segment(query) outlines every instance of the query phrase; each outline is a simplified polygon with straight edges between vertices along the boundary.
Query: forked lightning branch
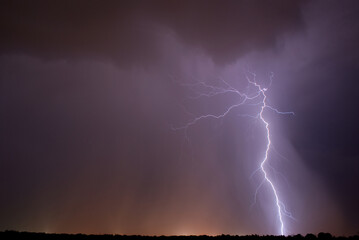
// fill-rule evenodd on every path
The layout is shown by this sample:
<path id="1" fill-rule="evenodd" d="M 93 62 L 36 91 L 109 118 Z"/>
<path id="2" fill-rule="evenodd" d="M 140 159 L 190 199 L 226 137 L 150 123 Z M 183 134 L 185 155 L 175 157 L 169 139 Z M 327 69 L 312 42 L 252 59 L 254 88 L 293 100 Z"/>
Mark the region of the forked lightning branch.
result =
<path id="1" fill-rule="evenodd" d="M 255 197 L 257 197 L 257 193 L 260 187 L 267 186 L 270 190 L 275 203 L 273 206 L 277 214 L 277 219 L 279 224 L 278 229 L 278 233 L 282 235 L 286 235 L 285 226 L 285 217 L 292 218 L 291 214 L 287 211 L 275 184 L 268 173 L 269 153 L 271 146 L 271 138 L 270 123 L 264 116 L 264 110 L 268 109 L 278 114 L 287 114 L 294 115 L 294 112 L 282 112 L 273 107 L 268 105 L 266 91 L 269 89 L 262 86 L 257 81 L 255 73 L 247 71 L 245 75 L 246 81 L 249 83 L 246 91 L 242 92 L 223 79 L 220 79 L 218 85 L 211 84 L 206 82 L 197 82 L 190 84 L 179 84 L 183 87 L 189 88 L 196 95 L 190 99 L 195 100 L 204 97 L 210 98 L 221 95 L 230 94 L 237 94 L 239 100 L 223 109 L 221 113 L 217 114 L 209 114 L 197 116 L 182 126 L 172 128 L 177 131 L 181 130 L 185 131 L 186 137 L 187 138 L 187 133 L 191 127 L 207 119 L 221 119 L 226 117 L 231 112 L 244 105 L 255 106 L 260 106 L 259 110 L 256 115 L 240 114 L 242 116 L 248 116 L 259 120 L 265 127 L 266 148 L 263 149 L 264 154 L 256 171 L 261 171 L 263 178 L 262 183 L 257 187 Z M 270 84 L 272 83 L 273 75 L 272 72 L 269 77 Z M 206 89 L 206 91 L 202 90 L 197 89 Z"/>

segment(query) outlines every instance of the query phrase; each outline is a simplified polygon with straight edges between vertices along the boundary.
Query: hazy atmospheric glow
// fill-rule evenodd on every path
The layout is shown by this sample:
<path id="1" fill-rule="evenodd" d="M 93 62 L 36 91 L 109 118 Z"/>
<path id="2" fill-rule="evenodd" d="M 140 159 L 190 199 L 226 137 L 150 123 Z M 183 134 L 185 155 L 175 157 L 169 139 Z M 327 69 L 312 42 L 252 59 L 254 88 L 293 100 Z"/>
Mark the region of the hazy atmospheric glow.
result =
<path id="1" fill-rule="evenodd" d="M 359 177 L 358 118 L 352 111 L 358 109 L 359 59 L 359 1 L 321 0 L 250 0 L 137 0 L 35 1 L 5 0 L 0 3 L 0 188 L 0 230 L 41 231 L 49 232 L 165 235 L 180 234 L 299 234 L 327 232 L 338 235 L 350 235 L 358 232 L 359 192 Z"/>

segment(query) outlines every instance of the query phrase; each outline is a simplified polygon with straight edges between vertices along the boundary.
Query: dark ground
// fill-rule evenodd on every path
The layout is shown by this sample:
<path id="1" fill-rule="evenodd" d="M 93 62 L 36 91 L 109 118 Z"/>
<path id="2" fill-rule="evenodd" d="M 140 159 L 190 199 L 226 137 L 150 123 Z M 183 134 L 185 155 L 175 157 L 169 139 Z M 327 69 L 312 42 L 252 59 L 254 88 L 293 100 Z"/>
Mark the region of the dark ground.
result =
<path id="1" fill-rule="evenodd" d="M 359 235 L 351 236 L 347 237 L 337 236 L 333 236 L 328 233 L 320 233 L 317 235 L 312 234 L 308 234 L 305 236 L 300 235 L 286 236 L 274 236 L 270 235 L 262 236 L 257 235 L 241 236 L 224 235 L 212 236 L 203 235 L 199 236 L 145 236 L 133 235 L 129 236 L 125 235 L 96 235 L 74 234 L 57 234 L 41 233 L 25 232 L 9 231 L 0 232 L 0 239 L 4 240 L 7 239 L 33 239 L 40 240 L 44 239 L 57 240 L 97 240 L 95 239 L 102 240 L 162 240 L 247 240 L 266 239 L 264 240 L 279 239 L 287 239 L 291 240 L 302 239 L 314 240 L 316 239 L 320 240 L 331 239 L 344 239 L 359 240 Z"/>

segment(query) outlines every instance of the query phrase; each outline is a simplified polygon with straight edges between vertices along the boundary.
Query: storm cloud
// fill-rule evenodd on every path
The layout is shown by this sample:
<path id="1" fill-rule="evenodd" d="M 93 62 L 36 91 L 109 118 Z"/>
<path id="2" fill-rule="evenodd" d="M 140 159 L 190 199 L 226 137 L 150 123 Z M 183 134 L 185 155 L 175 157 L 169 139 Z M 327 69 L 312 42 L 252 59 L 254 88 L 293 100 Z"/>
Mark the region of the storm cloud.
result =
<path id="1" fill-rule="evenodd" d="M 231 0 L 221 1 L 165 1 L 161 0 L 149 1 L 79 1 L 69 1 L 3 1 L 1 11 L 1 31 L 3 36 L 1 40 L 1 52 L 28 54 L 52 59 L 67 58 L 90 58 L 114 61 L 121 65 L 152 62 L 161 47 L 158 30 L 162 28 L 175 33 L 178 38 L 189 46 L 201 48 L 205 52 L 216 62 L 225 63 L 235 60 L 241 55 L 255 49 L 266 49 L 274 46 L 277 36 L 287 31 L 294 31 L 302 26 L 301 12 L 299 6 L 303 2 L 278 0 L 274 1 L 235 1 Z"/>

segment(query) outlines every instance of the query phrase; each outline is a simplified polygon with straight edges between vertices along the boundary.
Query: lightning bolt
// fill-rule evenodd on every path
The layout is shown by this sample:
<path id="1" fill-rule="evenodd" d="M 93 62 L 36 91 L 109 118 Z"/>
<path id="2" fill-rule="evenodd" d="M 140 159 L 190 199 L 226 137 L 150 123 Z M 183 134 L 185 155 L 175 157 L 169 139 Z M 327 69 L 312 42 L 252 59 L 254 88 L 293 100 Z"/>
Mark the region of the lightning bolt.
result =
<path id="1" fill-rule="evenodd" d="M 181 86 L 189 88 L 194 95 L 188 98 L 192 99 L 207 98 L 221 95 L 232 94 L 239 96 L 239 101 L 228 107 L 221 113 L 217 115 L 211 114 L 201 115 L 192 119 L 184 125 L 179 127 L 172 127 L 172 129 L 176 131 L 181 130 L 185 130 L 186 139 L 189 139 L 187 133 L 188 129 L 192 126 L 205 119 L 213 118 L 214 119 L 221 119 L 227 116 L 231 112 L 243 105 L 260 106 L 260 110 L 257 115 L 242 114 L 238 114 L 239 116 L 255 118 L 261 121 L 265 128 L 266 144 L 265 154 L 257 170 L 251 175 L 253 176 L 259 169 L 263 175 L 263 180 L 257 188 L 255 192 L 255 202 L 256 200 L 258 191 L 266 182 L 274 196 L 276 210 L 279 223 L 279 229 L 280 235 L 285 235 L 285 229 L 284 216 L 288 217 L 293 219 L 291 213 L 287 211 L 283 203 L 280 199 L 277 189 L 274 183 L 271 179 L 266 168 L 269 160 L 269 152 L 271 148 L 271 138 L 270 125 L 263 115 L 265 110 L 268 109 L 273 111 L 278 114 L 287 114 L 294 115 L 294 112 L 282 112 L 268 105 L 266 91 L 269 89 L 261 86 L 256 80 L 256 74 L 248 71 L 245 75 L 248 85 L 245 92 L 241 92 L 224 80 L 220 78 L 219 81 L 222 86 L 217 86 L 203 82 L 198 82 L 191 84 L 180 84 Z M 269 79 L 270 80 L 269 87 L 271 84 L 274 76 L 271 72 Z M 186 110 L 189 114 L 194 115 L 192 114 Z"/>
<path id="2" fill-rule="evenodd" d="M 268 176 L 264 166 L 265 164 L 268 160 L 268 153 L 270 149 L 271 144 L 270 133 L 269 123 L 267 122 L 263 116 L 264 109 L 268 106 L 267 105 L 266 101 L 267 97 L 265 93 L 267 90 L 267 88 L 263 88 L 258 84 L 249 80 L 251 83 L 255 85 L 263 96 L 261 110 L 259 114 L 260 120 L 264 123 L 266 130 L 267 145 L 266 147 L 265 156 L 263 160 L 260 165 L 261 170 L 263 173 L 266 181 L 270 186 L 274 194 L 275 198 L 276 205 L 280 223 L 280 229 L 281 235 L 284 235 L 284 224 L 283 219 L 282 212 L 279 199 L 276 188 L 275 187 L 273 183 Z"/>

